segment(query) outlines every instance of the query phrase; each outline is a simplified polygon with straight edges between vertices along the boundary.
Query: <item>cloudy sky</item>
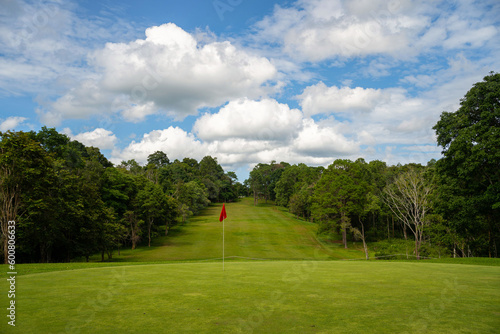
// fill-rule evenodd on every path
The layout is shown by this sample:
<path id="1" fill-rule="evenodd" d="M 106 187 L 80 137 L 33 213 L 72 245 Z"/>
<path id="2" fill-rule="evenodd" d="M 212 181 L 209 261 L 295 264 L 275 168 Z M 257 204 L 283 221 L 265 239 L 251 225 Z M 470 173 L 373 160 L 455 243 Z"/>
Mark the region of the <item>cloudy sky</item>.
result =
<path id="1" fill-rule="evenodd" d="M 52 127 L 87 145 L 96 146 L 114 163 L 132 159 L 144 164 L 148 155 L 158 150 L 164 151 L 171 159 L 216 157 L 226 170 L 236 171 L 243 182 L 250 169 L 258 162 L 284 161 L 326 166 L 338 158 L 382 160 L 390 164 L 414 162 L 424 163 L 441 155 L 432 129 L 442 111 L 454 111 L 467 91 L 491 71 L 500 72 L 500 2 L 496 0 L 471 1 L 405 0 L 308 0 L 286 1 L 257 0 L 81 1 L 44 1 L 0 0 L 0 130 L 38 130 L 44 125 Z"/>

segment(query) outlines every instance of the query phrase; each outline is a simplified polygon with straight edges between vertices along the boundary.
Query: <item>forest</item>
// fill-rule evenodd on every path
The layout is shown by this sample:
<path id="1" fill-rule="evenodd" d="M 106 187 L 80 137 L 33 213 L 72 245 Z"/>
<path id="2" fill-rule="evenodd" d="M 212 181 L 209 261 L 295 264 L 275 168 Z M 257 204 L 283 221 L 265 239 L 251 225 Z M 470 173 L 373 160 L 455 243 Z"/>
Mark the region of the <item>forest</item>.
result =
<path id="1" fill-rule="evenodd" d="M 318 233 L 332 239 L 338 238 L 347 249 L 351 240 L 361 241 L 368 259 L 368 244 L 377 245 L 378 255 L 397 252 L 399 244 L 411 245 L 410 254 L 418 259 L 429 256 L 478 257 L 498 257 L 500 237 L 500 74 L 491 73 L 468 92 L 456 112 L 443 112 L 434 128 L 438 145 L 442 147 L 442 159 L 429 161 L 425 166 L 414 163 L 392 166 L 380 161 L 337 159 L 327 167 L 318 167 L 282 162 L 258 163 L 243 184 L 238 181 L 235 172 L 225 172 L 215 157 L 207 156 L 199 161 L 191 158 L 170 161 L 166 152 L 153 152 L 143 167 L 133 159 L 114 166 L 96 147 L 88 147 L 51 128 L 44 127 L 38 132 L 0 131 L 0 158 L 1 252 L 6 263 L 8 253 L 8 221 L 16 221 L 16 262 L 68 262 L 75 259 L 88 259 L 99 252 L 103 261 L 122 247 L 150 246 L 154 237 L 167 234 L 174 225 L 183 224 L 211 203 L 234 201 L 241 196 L 253 196 L 256 205 L 261 201 L 269 201 L 286 208 L 297 217 L 318 224 Z"/>
<path id="2" fill-rule="evenodd" d="M 5 222 L 16 220 L 16 252 L 17 262 L 54 262 L 69 261 L 76 258 L 87 258 L 99 251 L 103 258 L 112 258 L 113 252 L 121 247 L 135 248 L 139 243 L 150 245 L 151 239 L 160 234 L 167 235 L 172 226 L 185 223 L 189 217 L 198 213 L 211 202 L 236 200 L 243 185 L 236 182 L 236 175 L 232 172 L 225 173 L 214 157 L 206 156 L 200 161 L 188 158 L 171 162 L 165 153 L 159 151 L 149 155 L 146 166 L 140 166 L 134 159 L 114 166 L 94 147 L 87 147 L 50 128 L 43 127 L 39 132 L 2 132 L 0 148 L 1 157 L 0 196 L 2 207 L 2 246 L 4 258 L 7 253 L 5 237 L 7 235 Z"/>

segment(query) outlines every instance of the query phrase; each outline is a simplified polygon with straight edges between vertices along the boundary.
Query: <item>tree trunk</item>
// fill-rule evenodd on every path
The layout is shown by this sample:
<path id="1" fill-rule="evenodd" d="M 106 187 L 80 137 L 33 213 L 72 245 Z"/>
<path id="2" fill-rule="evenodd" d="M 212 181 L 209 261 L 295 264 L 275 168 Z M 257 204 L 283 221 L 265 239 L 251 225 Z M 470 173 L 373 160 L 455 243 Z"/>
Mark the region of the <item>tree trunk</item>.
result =
<path id="1" fill-rule="evenodd" d="M 420 259 L 419 252 L 419 243 L 418 238 L 419 237 L 415 236 L 415 251 L 416 259 L 418 260 Z"/>
<path id="2" fill-rule="evenodd" d="M 367 247 L 365 240 L 364 226 L 362 222 L 361 223 L 361 219 L 360 221 L 362 228 L 362 238 L 363 244 L 366 260 L 369 260 L 368 248 Z"/>
<path id="3" fill-rule="evenodd" d="M 151 241 L 151 233 L 152 219 L 150 218 L 148 222 L 148 247 L 150 247 Z"/>
<path id="4" fill-rule="evenodd" d="M 488 244 L 489 258 L 493 257 L 492 256 L 491 249 L 493 248 L 491 247 L 492 245 L 491 230 L 489 230 L 488 233 L 489 240 Z"/>
<path id="5" fill-rule="evenodd" d="M 392 217 L 392 238 L 394 238 L 394 233 L 395 235 L 394 230 L 395 229 L 394 222 L 394 216 L 390 216 Z"/>
<path id="6" fill-rule="evenodd" d="M 131 223 L 131 235 L 132 249 L 133 251 L 136 247 L 136 245 L 137 239 L 135 225 L 134 227 Z"/>
<path id="7" fill-rule="evenodd" d="M 345 219 L 345 214 L 342 210 L 341 215 L 341 225 L 342 235 L 343 243 L 346 250 L 347 248 L 347 231 Z"/>
<path id="8" fill-rule="evenodd" d="M 4 184 L 8 177 L 12 175 L 12 170 L 8 168 L 2 168 L 0 172 L 0 209 L 1 242 L 3 247 L 4 263 L 8 264 L 8 227 L 9 221 L 16 221 L 18 211 L 20 203 L 20 194 L 21 192 L 19 183 L 12 186 L 8 186 Z"/>
<path id="9" fill-rule="evenodd" d="M 390 226 L 388 217 L 388 215 L 386 219 L 387 223 L 387 227 L 388 239 L 390 239 Z"/>

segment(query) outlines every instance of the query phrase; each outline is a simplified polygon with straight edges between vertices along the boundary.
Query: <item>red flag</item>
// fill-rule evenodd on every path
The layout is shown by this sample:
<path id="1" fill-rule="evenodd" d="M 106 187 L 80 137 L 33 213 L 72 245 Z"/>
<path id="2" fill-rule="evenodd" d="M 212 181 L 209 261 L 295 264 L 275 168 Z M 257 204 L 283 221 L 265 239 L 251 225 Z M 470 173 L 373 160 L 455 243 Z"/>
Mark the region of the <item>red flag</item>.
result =
<path id="1" fill-rule="evenodd" d="M 225 218 L 226 220 L 227 216 L 225 208 L 225 204 L 224 203 L 220 214 L 219 221 L 222 222 Z"/>

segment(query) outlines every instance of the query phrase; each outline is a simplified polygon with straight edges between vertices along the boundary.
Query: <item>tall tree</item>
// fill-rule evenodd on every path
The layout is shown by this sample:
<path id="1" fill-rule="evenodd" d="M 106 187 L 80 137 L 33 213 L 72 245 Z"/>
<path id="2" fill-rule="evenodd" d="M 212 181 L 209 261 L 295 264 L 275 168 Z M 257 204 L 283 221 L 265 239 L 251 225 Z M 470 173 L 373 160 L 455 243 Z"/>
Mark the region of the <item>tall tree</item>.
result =
<path id="1" fill-rule="evenodd" d="M 140 240 L 141 236 L 141 226 L 143 225 L 144 221 L 138 218 L 134 211 L 127 210 L 124 214 L 122 220 L 124 226 L 127 226 L 128 231 L 127 235 L 131 242 L 133 251 L 136 248 L 137 244 Z"/>
<path id="2" fill-rule="evenodd" d="M 154 225 L 159 223 L 164 217 L 164 212 L 167 202 L 166 196 L 163 192 L 160 186 L 150 182 L 148 182 L 144 189 L 140 190 L 137 196 L 137 201 L 140 208 L 139 210 L 143 218 L 147 225 L 148 243 L 148 247 L 152 246 L 151 245 L 152 229 Z"/>
<path id="3" fill-rule="evenodd" d="M 438 208 L 453 229 L 468 240 L 468 246 L 474 249 L 476 255 L 498 256 L 497 250 L 500 245 L 500 90 L 500 74 L 491 72 L 482 82 L 475 83 L 460 102 L 460 108 L 454 112 L 443 112 L 440 119 L 434 127 L 437 135 L 437 142 L 443 148 L 442 153 L 444 157 L 436 163 L 436 172 L 438 177 L 440 198 Z"/>
<path id="4" fill-rule="evenodd" d="M 366 194 L 369 189 L 367 182 L 363 179 L 363 171 L 361 163 L 338 159 L 326 169 L 317 183 L 314 190 L 312 210 L 313 217 L 321 222 L 331 225 L 339 230 L 342 234 L 343 245 L 347 249 L 347 233 L 352 227 L 351 222 L 352 216 L 360 215 L 363 209 Z"/>
<path id="5" fill-rule="evenodd" d="M 42 147 L 34 138 L 34 133 L 16 132 L 8 131 L 0 134 L 0 223 L 2 235 L 1 236 L 1 248 L 5 264 L 8 260 L 8 245 L 7 241 L 9 221 L 16 221 L 20 214 L 21 202 L 22 193 L 29 191 L 44 181 L 47 173 L 50 172 L 52 163 L 47 153 Z M 41 200 L 41 198 L 37 198 L 33 200 Z"/>
<path id="6" fill-rule="evenodd" d="M 395 216 L 401 221 L 413 232 L 415 239 L 415 254 L 417 259 L 420 259 L 420 249 L 423 238 L 424 228 L 427 222 L 426 216 L 430 207 L 429 199 L 431 194 L 432 188 L 424 178 L 423 171 L 412 168 L 398 175 L 393 183 L 387 186 L 384 191 L 386 196 L 385 201 Z"/>
<path id="7" fill-rule="evenodd" d="M 152 164 L 158 168 L 164 167 L 168 165 L 170 162 L 169 158 L 168 158 L 167 154 L 161 151 L 156 151 L 156 152 L 149 155 L 147 159 L 148 164 Z"/>

